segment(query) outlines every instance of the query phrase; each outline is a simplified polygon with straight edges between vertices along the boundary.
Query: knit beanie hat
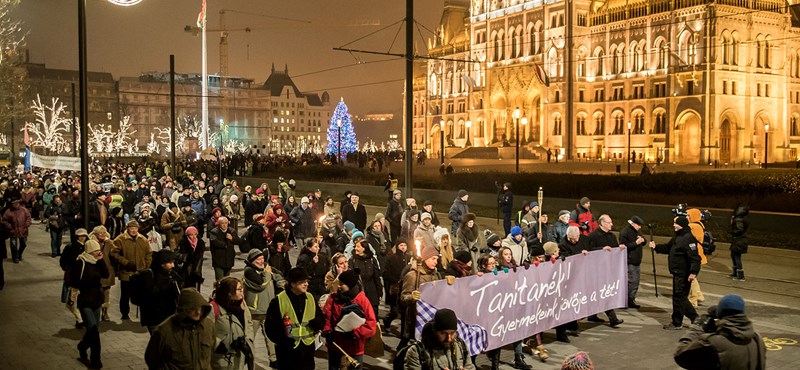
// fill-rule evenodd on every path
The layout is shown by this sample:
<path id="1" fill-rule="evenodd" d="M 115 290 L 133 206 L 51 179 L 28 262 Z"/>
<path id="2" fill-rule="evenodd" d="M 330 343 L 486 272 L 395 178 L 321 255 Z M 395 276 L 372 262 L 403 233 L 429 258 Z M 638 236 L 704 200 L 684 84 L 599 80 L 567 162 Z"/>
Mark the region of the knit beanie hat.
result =
<path id="1" fill-rule="evenodd" d="M 286 281 L 290 284 L 299 282 L 310 279 L 308 275 L 303 268 L 293 267 L 295 268 L 290 269 L 286 276 Z"/>
<path id="2" fill-rule="evenodd" d="M 85 243 L 84 247 L 84 251 L 87 253 L 91 253 L 100 250 L 101 248 L 98 242 L 94 240 L 89 240 Z"/>
<path id="3" fill-rule="evenodd" d="M 493 247 L 495 243 L 500 241 L 500 238 L 490 230 L 489 231 L 488 229 L 484 231 L 484 235 L 487 241 L 487 246 L 489 247 Z"/>
<path id="4" fill-rule="evenodd" d="M 744 313 L 745 309 L 745 303 L 742 297 L 738 295 L 733 294 L 729 294 L 722 297 L 719 302 L 717 306 L 717 317 L 721 318 L 727 316 Z"/>
<path id="5" fill-rule="evenodd" d="M 593 364 L 587 352 L 580 351 L 566 357 L 562 363 L 561 370 L 594 370 Z"/>
<path id="6" fill-rule="evenodd" d="M 363 239 L 364 237 L 364 233 L 356 229 L 354 229 L 354 231 L 351 237 L 351 241 L 354 241 L 359 237 Z"/>
<path id="7" fill-rule="evenodd" d="M 263 256 L 263 252 L 261 250 L 257 249 L 253 249 L 248 253 L 247 257 L 247 261 L 252 263 L 254 261 L 258 258 L 262 256 Z"/>
<path id="8" fill-rule="evenodd" d="M 564 215 L 567 215 L 571 213 L 567 210 L 562 210 L 560 211 L 559 212 L 559 218 Z"/>
<path id="9" fill-rule="evenodd" d="M 433 326 L 435 331 L 453 330 L 457 330 L 457 326 L 458 324 L 456 314 L 452 310 L 444 308 L 445 309 L 439 309 L 435 314 L 433 320 Z"/>
<path id="10" fill-rule="evenodd" d="M 522 230 L 519 226 L 515 226 L 511 228 L 510 233 L 513 236 L 521 235 L 522 234 Z"/>
<path id="11" fill-rule="evenodd" d="M 466 264 L 467 263 L 473 260 L 472 259 L 470 252 L 466 250 L 458 250 L 460 251 L 456 252 L 454 256 L 455 260 L 461 261 L 462 262 Z"/>
<path id="12" fill-rule="evenodd" d="M 530 204 L 530 208 L 533 208 L 540 205 L 539 204 L 537 201 L 532 201 Z"/>
<path id="13" fill-rule="evenodd" d="M 353 222 L 349 221 L 345 221 L 344 223 L 344 227 L 345 231 L 349 233 L 353 231 L 355 228 L 355 226 Z"/>
<path id="14" fill-rule="evenodd" d="M 462 189 L 460 189 L 459 191 L 458 189 L 457 196 L 459 198 L 461 198 L 469 194 L 468 193 L 466 190 Z"/>
<path id="15" fill-rule="evenodd" d="M 347 285 L 350 288 L 354 287 L 358 284 L 360 271 L 357 271 L 360 269 L 354 269 L 352 270 L 348 270 L 341 273 L 337 278 L 341 284 Z"/>
<path id="16" fill-rule="evenodd" d="M 677 218 L 676 216 L 674 223 L 680 226 L 681 226 L 682 229 L 688 229 L 689 225 L 689 223 L 688 219 L 684 216 L 678 216 Z"/>
<path id="17" fill-rule="evenodd" d="M 411 206 L 411 204 L 415 202 L 415 199 L 413 198 L 407 198 L 406 201 L 407 206 Z"/>
<path id="18" fill-rule="evenodd" d="M 544 247 L 541 245 L 536 244 L 536 245 L 529 246 L 530 255 L 533 256 L 541 256 L 546 254 Z M 519 262 L 521 261 L 516 261 Z"/>
<path id="19" fill-rule="evenodd" d="M 420 220 L 424 220 L 425 218 L 432 219 L 432 218 L 431 214 L 427 212 L 423 212 L 421 215 Z"/>
<path id="20" fill-rule="evenodd" d="M 394 190 L 392 194 L 394 195 L 401 194 L 403 193 L 399 190 Z"/>
<path id="21" fill-rule="evenodd" d="M 424 261 L 432 257 L 440 255 L 437 249 L 433 246 L 424 246 L 422 247 L 421 256 L 421 260 Z"/>

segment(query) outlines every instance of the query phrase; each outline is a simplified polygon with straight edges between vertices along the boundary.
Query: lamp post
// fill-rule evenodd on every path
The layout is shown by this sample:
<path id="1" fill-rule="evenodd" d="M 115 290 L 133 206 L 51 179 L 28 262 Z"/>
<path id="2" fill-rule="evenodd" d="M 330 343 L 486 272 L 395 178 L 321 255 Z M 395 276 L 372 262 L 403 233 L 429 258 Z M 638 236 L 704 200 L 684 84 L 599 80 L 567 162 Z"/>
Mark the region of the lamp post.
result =
<path id="1" fill-rule="evenodd" d="M 445 149 L 444 134 L 444 130 L 445 124 L 444 120 L 440 120 L 439 124 L 440 126 L 440 137 L 441 143 L 440 152 L 441 164 L 444 164 L 445 160 Z"/>
<path id="2" fill-rule="evenodd" d="M 627 152 L 627 173 L 630 174 L 631 154 L 631 131 L 632 125 L 631 121 L 628 121 L 627 124 L 628 131 Z"/>
<path id="3" fill-rule="evenodd" d="M 522 117 L 521 119 L 521 123 L 524 128 L 526 126 L 528 122 L 528 118 L 526 117 Z M 527 135 L 524 141 L 523 139 L 523 143 L 527 143 Z M 523 135 L 525 135 L 525 131 L 523 129 Z"/>
<path id="4" fill-rule="evenodd" d="M 472 123 L 472 122 L 468 120 L 465 125 L 466 127 L 466 142 L 465 147 L 467 147 L 471 146 L 470 139 L 470 134 Z"/>
<path id="5" fill-rule="evenodd" d="M 337 119 L 337 150 L 338 160 L 340 164 L 342 159 L 341 154 L 341 131 L 342 121 L 341 119 Z"/>
<path id="6" fill-rule="evenodd" d="M 221 117 L 219 120 L 219 128 L 218 132 L 219 140 L 219 148 L 217 152 L 218 166 L 218 172 L 220 180 L 224 179 L 223 172 L 222 167 L 223 169 L 222 162 L 222 156 L 224 155 L 224 151 L 223 132 L 224 121 Z"/>
<path id="7" fill-rule="evenodd" d="M 765 132 L 765 136 L 764 157 L 764 168 L 767 169 L 768 165 L 768 146 L 769 124 L 765 124 L 764 126 Z"/>
<path id="8" fill-rule="evenodd" d="M 519 121 L 521 116 L 521 112 L 518 106 L 514 111 L 513 114 L 513 118 L 515 122 L 516 128 L 516 172 L 518 175 L 519 171 Z"/>
<path id="9" fill-rule="evenodd" d="M 81 214 L 83 221 L 83 226 L 88 229 L 89 217 L 89 171 L 88 140 L 88 80 L 87 57 L 86 16 L 86 0 L 78 0 L 78 15 L 79 79 L 79 99 L 80 109 L 79 113 L 80 135 L 81 180 Z M 109 0 L 112 4 L 126 6 L 135 5 L 143 0 Z"/>

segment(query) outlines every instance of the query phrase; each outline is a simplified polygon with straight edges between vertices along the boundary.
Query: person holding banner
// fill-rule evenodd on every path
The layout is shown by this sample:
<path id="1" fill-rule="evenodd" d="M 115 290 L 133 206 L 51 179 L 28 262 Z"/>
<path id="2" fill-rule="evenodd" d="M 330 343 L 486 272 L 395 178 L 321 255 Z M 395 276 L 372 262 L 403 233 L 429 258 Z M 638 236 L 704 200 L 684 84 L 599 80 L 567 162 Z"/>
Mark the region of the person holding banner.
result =
<path id="1" fill-rule="evenodd" d="M 627 247 L 623 244 L 619 244 L 615 235 L 611 232 L 613 225 L 611 218 L 607 214 L 603 214 L 598 219 L 598 227 L 588 235 L 588 241 L 589 251 L 602 250 L 610 252 L 615 248 L 624 249 Z M 608 316 L 610 327 L 615 328 L 625 321 L 617 317 L 613 308 L 604 312 Z M 600 323 L 606 322 L 595 314 L 588 317 L 588 321 Z"/>
<path id="2" fill-rule="evenodd" d="M 412 261 L 409 271 L 402 278 L 402 288 L 400 296 L 401 309 L 404 313 L 402 317 L 401 332 L 401 339 L 397 348 L 401 350 L 410 340 L 414 338 L 415 332 L 417 312 L 416 303 L 422 297 L 419 288 L 421 284 L 441 279 L 442 278 L 437 268 L 439 253 L 434 246 L 424 245 L 421 250 L 417 248 L 417 260 Z"/>
<path id="3" fill-rule="evenodd" d="M 503 246 L 500 250 L 500 255 L 498 263 L 501 268 L 505 271 L 512 270 L 516 271 L 516 268 L 519 266 L 513 254 L 512 249 L 507 246 Z M 519 369 L 528 370 L 533 368 L 524 361 L 524 355 L 522 351 L 522 341 L 518 341 L 513 344 L 515 353 L 514 368 Z M 494 359 L 499 358 L 499 348 L 495 354 L 490 357 L 494 364 Z M 527 247 L 525 247 L 525 254 L 522 256 L 527 256 Z M 510 236 L 513 235 L 513 228 Z M 539 350 L 543 350 L 542 345 Z M 519 227 L 514 227 L 515 229 L 519 229 Z M 521 238 L 521 229 L 520 231 L 520 240 Z"/>

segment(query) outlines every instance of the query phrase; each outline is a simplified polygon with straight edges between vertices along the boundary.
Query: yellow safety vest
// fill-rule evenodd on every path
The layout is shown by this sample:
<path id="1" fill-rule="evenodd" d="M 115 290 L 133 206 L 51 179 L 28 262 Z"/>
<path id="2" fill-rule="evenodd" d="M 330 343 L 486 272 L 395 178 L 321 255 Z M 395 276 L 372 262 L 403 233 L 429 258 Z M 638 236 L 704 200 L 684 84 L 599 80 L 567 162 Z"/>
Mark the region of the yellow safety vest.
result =
<path id="1" fill-rule="evenodd" d="M 297 348 L 302 341 L 305 345 L 312 345 L 314 341 L 314 333 L 312 329 L 308 327 L 309 322 L 316 316 L 316 305 L 313 297 L 310 293 L 306 292 L 306 299 L 304 313 L 302 322 L 298 321 L 295 311 L 285 291 L 283 291 L 277 295 L 279 304 L 279 308 L 282 316 L 287 313 L 292 323 L 291 335 L 295 340 L 294 348 Z"/>
<path id="2" fill-rule="evenodd" d="M 396 179 L 391 179 L 390 181 L 390 185 L 389 190 L 393 191 L 398 189 L 398 180 Z"/>

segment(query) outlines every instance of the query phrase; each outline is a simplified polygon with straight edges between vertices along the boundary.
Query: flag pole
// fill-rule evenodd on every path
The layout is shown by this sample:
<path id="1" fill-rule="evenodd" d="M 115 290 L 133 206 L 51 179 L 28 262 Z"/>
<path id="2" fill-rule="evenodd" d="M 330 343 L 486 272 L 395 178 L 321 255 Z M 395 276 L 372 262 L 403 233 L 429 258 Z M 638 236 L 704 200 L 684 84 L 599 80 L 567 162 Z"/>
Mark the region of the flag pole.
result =
<path id="1" fill-rule="evenodd" d="M 202 121 L 202 143 L 203 149 L 208 148 L 209 127 L 208 124 L 208 85 L 207 62 L 207 49 L 206 26 L 206 1 L 204 0 L 203 3 L 200 19 L 197 20 L 202 30 L 202 79 L 201 83 L 202 91 L 201 103 Z"/>

